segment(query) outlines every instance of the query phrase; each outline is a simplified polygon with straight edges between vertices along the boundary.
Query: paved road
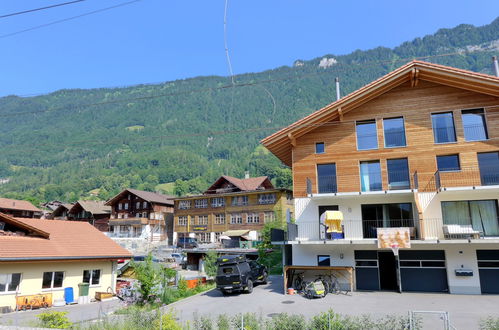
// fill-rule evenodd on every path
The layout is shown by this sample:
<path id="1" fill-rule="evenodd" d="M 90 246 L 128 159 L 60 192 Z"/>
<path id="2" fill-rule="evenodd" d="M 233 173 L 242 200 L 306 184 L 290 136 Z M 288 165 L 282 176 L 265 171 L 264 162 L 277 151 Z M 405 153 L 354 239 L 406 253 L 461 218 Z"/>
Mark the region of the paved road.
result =
<path id="1" fill-rule="evenodd" d="M 62 307 L 55 307 L 48 309 L 41 309 L 30 311 L 22 311 L 6 314 L 0 314 L 0 329 L 2 325 L 11 326 L 32 326 L 36 325 L 38 318 L 35 316 L 43 312 L 55 310 L 56 311 L 67 311 L 69 319 L 73 322 L 78 322 L 100 318 L 105 314 L 109 313 L 120 307 L 120 301 L 116 299 L 106 301 L 80 305 L 70 305 Z"/>
<path id="2" fill-rule="evenodd" d="M 253 312 L 263 316 L 270 317 L 275 313 L 280 313 L 284 312 L 304 315 L 310 317 L 322 311 L 331 309 L 339 313 L 352 315 L 371 314 L 375 316 L 382 316 L 388 314 L 394 314 L 407 315 L 408 311 L 414 310 L 449 311 L 451 323 L 458 329 L 478 329 L 480 319 L 493 315 L 499 318 L 499 296 L 487 295 L 461 295 L 439 294 L 379 292 L 355 292 L 351 295 L 329 295 L 322 299 L 309 300 L 299 295 L 283 295 L 282 284 L 282 277 L 272 277 L 269 284 L 256 287 L 252 294 L 235 294 L 225 297 L 217 290 L 210 291 L 177 303 L 170 307 L 175 310 L 180 321 L 184 322 L 192 319 L 194 314 L 215 316 L 222 313 L 233 314 L 244 312 Z M 443 329 L 443 322 L 436 316 L 425 316 L 425 328 L 432 329 Z"/>

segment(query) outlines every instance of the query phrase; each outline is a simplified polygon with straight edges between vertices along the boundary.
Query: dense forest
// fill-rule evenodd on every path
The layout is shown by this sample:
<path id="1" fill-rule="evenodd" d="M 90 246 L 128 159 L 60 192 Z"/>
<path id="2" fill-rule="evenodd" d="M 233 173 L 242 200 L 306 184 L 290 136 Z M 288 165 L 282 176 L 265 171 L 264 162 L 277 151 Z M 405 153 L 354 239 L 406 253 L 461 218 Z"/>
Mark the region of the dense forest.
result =
<path id="1" fill-rule="evenodd" d="M 291 187 L 291 171 L 259 144 L 260 139 L 325 105 L 335 100 L 334 77 L 340 77 L 343 96 L 415 58 L 479 72 L 492 73 L 491 56 L 499 54 L 499 17 L 487 26 L 462 25 L 404 43 L 393 49 L 380 47 L 365 51 L 358 50 L 349 54 L 338 56 L 330 54 L 311 60 L 298 60 L 291 66 L 285 66 L 258 73 L 251 73 L 235 76 L 235 87 L 227 77 L 209 76 L 167 82 L 159 84 L 112 88 L 60 90 L 49 94 L 31 97 L 7 96 L 0 99 L 0 146 L 2 153 L 0 160 L 0 196 L 27 199 L 36 202 L 54 200 L 73 201 L 80 198 L 107 199 L 124 187 L 159 191 L 179 195 L 201 192 L 217 177 L 224 174 L 240 177 L 248 170 L 252 176 L 268 175 L 277 186 Z"/>

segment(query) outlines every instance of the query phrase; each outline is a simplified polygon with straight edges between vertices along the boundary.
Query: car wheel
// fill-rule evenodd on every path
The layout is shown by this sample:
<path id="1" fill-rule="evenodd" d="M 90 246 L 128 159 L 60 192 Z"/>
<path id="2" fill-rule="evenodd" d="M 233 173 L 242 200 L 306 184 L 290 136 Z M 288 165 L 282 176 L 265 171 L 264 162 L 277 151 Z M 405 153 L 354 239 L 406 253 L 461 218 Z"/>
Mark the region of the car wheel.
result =
<path id="1" fill-rule="evenodd" d="M 263 272 L 262 279 L 261 283 L 263 284 L 267 284 L 268 280 L 268 276 L 267 272 Z"/>
<path id="2" fill-rule="evenodd" d="M 253 291 L 253 284 L 252 280 L 248 279 L 247 281 L 246 292 L 248 293 L 252 293 Z"/>

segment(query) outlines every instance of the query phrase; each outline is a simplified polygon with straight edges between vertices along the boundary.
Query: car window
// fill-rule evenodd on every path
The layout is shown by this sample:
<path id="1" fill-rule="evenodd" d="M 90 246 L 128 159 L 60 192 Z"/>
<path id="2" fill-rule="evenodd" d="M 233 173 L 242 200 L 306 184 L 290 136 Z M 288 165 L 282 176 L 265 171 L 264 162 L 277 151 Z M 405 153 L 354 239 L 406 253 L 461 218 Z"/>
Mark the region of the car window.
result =
<path id="1" fill-rule="evenodd" d="M 221 267 L 218 269 L 218 273 L 221 275 L 230 275 L 235 273 L 235 267 L 233 266 L 227 266 L 225 267 Z"/>

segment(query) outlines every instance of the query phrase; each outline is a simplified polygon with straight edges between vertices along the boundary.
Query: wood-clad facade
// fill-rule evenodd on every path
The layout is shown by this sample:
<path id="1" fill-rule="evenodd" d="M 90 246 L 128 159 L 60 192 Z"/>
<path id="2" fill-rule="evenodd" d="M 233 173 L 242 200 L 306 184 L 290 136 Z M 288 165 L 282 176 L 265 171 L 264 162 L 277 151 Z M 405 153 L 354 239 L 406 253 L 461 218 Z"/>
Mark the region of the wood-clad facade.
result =
<path id="1" fill-rule="evenodd" d="M 343 115 L 343 119 L 331 121 L 296 139 L 296 145 L 293 149 L 293 177 L 295 197 L 307 197 L 307 177 L 312 181 L 312 193 L 317 193 L 317 164 L 336 163 L 337 192 L 361 192 L 359 163 L 363 161 L 380 160 L 383 185 L 383 190 L 388 190 L 386 160 L 391 159 L 407 158 L 413 188 L 415 183 L 413 174 L 417 172 L 418 186 L 422 189 L 431 189 L 433 176 L 437 169 L 436 156 L 458 154 L 462 169 L 478 169 L 477 153 L 499 151 L 499 98 L 452 87 L 440 85 L 432 82 L 420 81 L 417 86 L 411 86 L 409 81 Z M 462 122 L 462 110 L 484 108 L 489 136 L 488 140 L 472 142 L 465 141 Z M 457 138 L 457 142 L 449 143 L 434 143 L 431 114 L 452 111 Z M 384 147 L 383 119 L 403 117 L 405 127 L 406 147 Z M 378 148 L 370 150 L 357 150 L 356 121 L 376 120 Z M 325 153 L 315 154 L 315 145 L 318 141 L 325 143 Z M 454 174 L 458 185 L 459 174 Z M 471 174 L 463 172 L 463 177 Z"/>

